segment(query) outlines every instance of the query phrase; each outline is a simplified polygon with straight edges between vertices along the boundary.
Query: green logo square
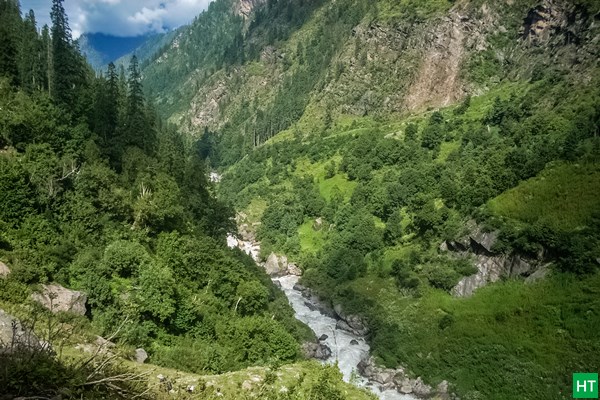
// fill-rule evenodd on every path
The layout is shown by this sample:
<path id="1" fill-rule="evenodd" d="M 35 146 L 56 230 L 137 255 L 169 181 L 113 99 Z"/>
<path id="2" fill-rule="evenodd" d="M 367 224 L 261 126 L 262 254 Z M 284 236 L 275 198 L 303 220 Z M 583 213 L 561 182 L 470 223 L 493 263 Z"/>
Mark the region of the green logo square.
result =
<path id="1" fill-rule="evenodd" d="M 595 399 L 599 398 L 598 391 L 598 373 L 573 373 L 573 399 Z"/>

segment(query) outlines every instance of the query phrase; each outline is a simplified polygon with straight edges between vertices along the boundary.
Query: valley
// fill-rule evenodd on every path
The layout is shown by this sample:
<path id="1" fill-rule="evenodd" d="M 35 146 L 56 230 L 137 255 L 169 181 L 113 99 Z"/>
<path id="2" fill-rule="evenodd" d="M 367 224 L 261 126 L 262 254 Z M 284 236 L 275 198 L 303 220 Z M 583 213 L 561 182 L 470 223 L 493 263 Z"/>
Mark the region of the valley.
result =
<path id="1" fill-rule="evenodd" d="M 373 0 L 214 0 L 188 24 L 151 37 L 130 53 L 103 67 L 109 59 L 95 60 L 91 34 L 74 41 L 62 0 L 52 0 L 51 26 L 37 27 L 34 12 L 23 12 L 17 0 L 0 1 L 0 398 L 90 398 L 323 400 L 403 399 L 462 400 L 571 399 L 574 372 L 600 372 L 600 3 L 596 0 Z M 175 3 L 164 4 L 143 17 L 166 16 Z"/>

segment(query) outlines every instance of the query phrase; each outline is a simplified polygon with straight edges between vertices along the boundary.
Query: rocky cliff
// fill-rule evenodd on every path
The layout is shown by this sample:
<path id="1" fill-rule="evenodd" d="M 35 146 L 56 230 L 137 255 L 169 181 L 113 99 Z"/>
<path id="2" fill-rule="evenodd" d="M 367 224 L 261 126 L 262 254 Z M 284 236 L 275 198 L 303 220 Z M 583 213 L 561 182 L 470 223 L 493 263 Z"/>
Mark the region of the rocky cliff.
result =
<path id="1" fill-rule="evenodd" d="M 405 12 L 385 13 L 381 9 L 392 7 L 381 0 L 352 26 L 328 26 L 328 14 L 338 12 L 339 3 L 328 1 L 313 7 L 305 23 L 289 26 L 281 25 L 280 30 L 292 30 L 284 40 L 275 41 L 263 40 L 267 28 L 261 28 L 267 21 L 253 20 L 257 11 L 267 7 L 262 0 L 241 0 L 233 3 L 233 13 L 254 24 L 238 45 L 245 46 L 245 52 L 260 50 L 257 57 L 220 68 L 200 69 L 187 68 L 179 84 L 189 94 L 190 98 L 166 95 L 159 102 L 170 102 L 178 111 L 170 114 L 172 120 L 190 131 L 199 134 L 206 128 L 217 130 L 235 126 L 243 136 L 257 135 L 257 130 L 271 129 L 259 121 L 262 114 L 266 117 L 277 108 L 278 95 L 300 78 L 297 74 L 306 68 L 316 67 L 307 92 L 294 95 L 307 100 L 302 109 L 295 110 L 289 122 L 300 121 L 299 128 L 313 129 L 328 118 L 343 115 L 378 115 L 405 114 L 448 105 L 458 101 L 468 94 L 479 94 L 504 78 L 528 78 L 544 67 L 569 72 L 580 71 L 584 80 L 586 71 L 598 64 L 599 16 L 584 6 L 563 0 L 483 2 L 467 1 L 456 2 L 454 6 L 412 16 Z M 341 31 L 331 45 L 337 48 L 325 59 L 315 59 L 306 52 L 306 46 L 319 40 L 327 29 Z M 148 80 L 155 78 L 152 64 L 146 70 Z M 167 63 L 172 53 L 183 49 L 171 49 L 164 55 Z M 183 32 L 182 37 L 194 34 Z"/>
<path id="2" fill-rule="evenodd" d="M 502 254 L 494 251 L 494 246 L 498 238 L 498 231 L 487 232 L 473 220 L 467 223 L 468 234 L 456 240 L 443 242 L 439 248 L 443 251 L 451 251 L 459 257 L 471 259 L 477 270 L 476 274 L 462 278 L 452 290 L 453 295 L 460 297 L 470 296 L 477 289 L 504 278 L 510 278 L 521 277 L 530 282 L 542 278 L 549 272 L 548 265 L 544 262 L 542 254 L 534 259 L 518 254 Z"/>

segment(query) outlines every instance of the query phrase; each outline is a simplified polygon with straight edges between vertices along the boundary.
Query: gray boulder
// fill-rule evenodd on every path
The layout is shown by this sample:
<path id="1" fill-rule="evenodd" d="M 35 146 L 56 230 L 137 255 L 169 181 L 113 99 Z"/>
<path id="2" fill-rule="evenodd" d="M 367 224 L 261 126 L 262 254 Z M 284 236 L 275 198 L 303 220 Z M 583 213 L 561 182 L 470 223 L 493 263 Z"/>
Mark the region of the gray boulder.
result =
<path id="1" fill-rule="evenodd" d="M 330 348 L 324 344 L 318 343 L 307 342 L 302 345 L 302 351 L 306 358 L 312 358 L 320 360 L 327 360 L 333 354 Z"/>
<path id="2" fill-rule="evenodd" d="M 8 266 L 2 262 L 0 260 L 0 278 L 6 278 L 11 272 Z"/>
<path id="3" fill-rule="evenodd" d="M 31 330 L 24 327 L 19 320 L 8 314 L 2 310 L 0 310 L 0 354 L 10 354 L 16 351 L 51 350 L 50 344 L 39 339 Z"/>
<path id="4" fill-rule="evenodd" d="M 267 259 L 264 265 L 265 270 L 268 275 L 276 277 L 286 275 L 288 267 L 287 257 L 283 256 L 279 257 L 274 253 L 271 253 Z"/>
<path id="5" fill-rule="evenodd" d="M 301 276 L 302 274 L 302 270 L 296 264 L 290 263 L 288 266 L 287 270 L 287 274 L 290 275 Z"/>
<path id="6" fill-rule="evenodd" d="M 413 393 L 416 395 L 420 397 L 426 397 L 432 394 L 432 390 L 431 386 L 425 384 L 419 376 L 412 384 Z"/>
<path id="7" fill-rule="evenodd" d="M 61 312 L 70 312 L 79 315 L 85 315 L 86 311 L 86 305 L 87 297 L 84 293 L 67 289 L 57 284 L 52 284 L 50 285 L 42 285 L 40 292 L 31 294 L 32 299 L 36 301 L 54 313 Z"/>
<path id="8" fill-rule="evenodd" d="M 140 364 L 142 364 L 147 360 L 148 356 L 147 352 L 142 348 L 139 348 L 135 350 L 135 361 Z"/>

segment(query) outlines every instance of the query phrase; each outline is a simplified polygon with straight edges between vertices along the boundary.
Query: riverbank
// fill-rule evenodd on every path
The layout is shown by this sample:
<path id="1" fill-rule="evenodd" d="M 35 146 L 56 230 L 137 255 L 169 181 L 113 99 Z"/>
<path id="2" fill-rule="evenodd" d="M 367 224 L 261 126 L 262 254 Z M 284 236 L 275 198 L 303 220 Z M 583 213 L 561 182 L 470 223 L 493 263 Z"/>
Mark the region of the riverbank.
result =
<path id="1" fill-rule="evenodd" d="M 271 255 L 265 264 L 259 260 L 260 243 L 237 238 L 230 235 L 227 239 L 228 246 L 232 248 L 237 247 L 253 258 L 260 265 L 270 272 L 274 283 L 284 292 L 294 310 L 297 319 L 309 326 L 319 340 L 313 355 L 324 363 L 337 364 L 345 381 L 369 389 L 383 400 L 414 400 L 418 398 L 428 398 L 449 399 L 448 384 L 445 380 L 435 389 L 424 383 L 421 378 L 411 379 L 402 368 L 396 369 L 382 368 L 376 365 L 375 361 L 370 355 L 370 348 L 366 340 L 368 329 L 358 316 L 344 315 L 342 304 L 330 309 L 320 304 L 317 297 L 311 295 L 311 290 L 299 285 L 300 278 L 299 274 L 291 275 L 288 271 L 300 271 L 292 264 L 288 264 L 286 258 Z M 286 264 L 279 262 L 284 259 Z M 278 268 L 273 267 L 274 262 Z"/>

